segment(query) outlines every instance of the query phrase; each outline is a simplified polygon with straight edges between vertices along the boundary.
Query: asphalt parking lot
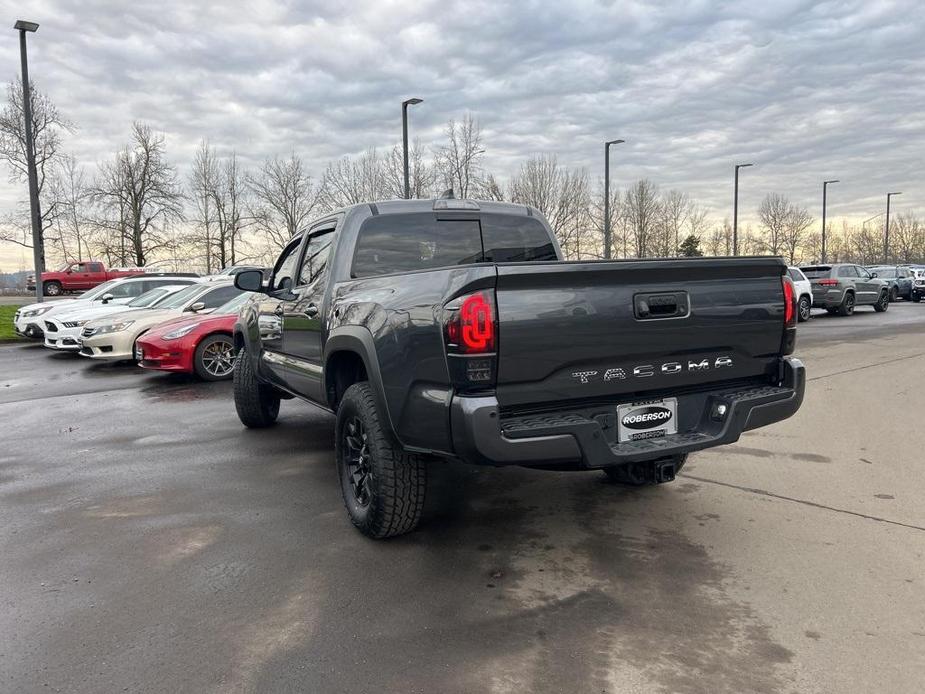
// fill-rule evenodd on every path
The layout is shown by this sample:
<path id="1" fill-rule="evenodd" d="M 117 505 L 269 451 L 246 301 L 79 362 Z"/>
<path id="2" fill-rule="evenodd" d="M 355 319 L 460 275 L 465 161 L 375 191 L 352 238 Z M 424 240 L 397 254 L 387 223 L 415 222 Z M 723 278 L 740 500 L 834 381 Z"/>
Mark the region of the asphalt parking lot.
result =
<path id="1" fill-rule="evenodd" d="M 675 483 L 638 491 L 605 484 L 601 475 L 439 465 L 432 470 L 426 522 L 412 535 L 385 542 L 368 541 L 351 528 L 343 510 L 332 459 L 332 418 L 304 403 L 284 402 L 280 424 L 270 431 L 245 431 L 235 417 L 229 386 L 142 372 L 131 365 L 102 366 L 33 346 L 0 345 L 0 598 L 0 692 L 123 692 L 918 692 L 925 677 L 925 378 L 925 305 L 898 303 L 883 315 L 862 308 L 851 319 L 822 315 L 800 327 L 798 353 L 806 362 L 810 379 L 804 406 L 795 418 L 745 435 L 737 445 L 696 454 Z"/>

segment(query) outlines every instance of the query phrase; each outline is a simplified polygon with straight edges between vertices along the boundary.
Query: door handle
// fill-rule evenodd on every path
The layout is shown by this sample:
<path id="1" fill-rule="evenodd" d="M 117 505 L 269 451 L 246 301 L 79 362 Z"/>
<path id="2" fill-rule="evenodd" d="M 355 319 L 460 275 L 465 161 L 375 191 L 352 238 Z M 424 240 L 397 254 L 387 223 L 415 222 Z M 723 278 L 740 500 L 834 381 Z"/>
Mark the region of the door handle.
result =
<path id="1" fill-rule="evenodd" d="M 282 317 L 284 312 L 282 305 L 283 304 L 278 304 L 280 305 L 277 305 L 274 312 L 276 316 Z"/>
<path id="2" fill-rule="evenodd" d="M 309 317 L 309 318 L 313 318 L 317 316 L 319 312 L 318 307 L 314 304 L 309 304 L 304 311 L 305 315 Z"/>

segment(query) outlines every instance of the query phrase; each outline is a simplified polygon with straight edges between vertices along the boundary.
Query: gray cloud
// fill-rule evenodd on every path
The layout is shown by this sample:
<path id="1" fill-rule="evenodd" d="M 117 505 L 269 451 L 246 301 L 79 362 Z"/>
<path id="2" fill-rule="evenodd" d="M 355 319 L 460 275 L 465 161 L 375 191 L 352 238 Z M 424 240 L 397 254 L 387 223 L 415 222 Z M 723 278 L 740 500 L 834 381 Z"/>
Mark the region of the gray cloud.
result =
<path id="1" fill-rule="evenodd" d="M 564 163 L 600 174 L 603 140 L 621 136 L 628 142 L 613 151 L 613 180 L 624 183 L 647 175 L 660 185 L 687 191 L 719 218 L 730 213 L 732 166 L 738 160 L 760 164 L 743 175 L 741 205 L 747 217 L 769 190 L 784 193 L 818 213 L 821 179 L 834 176 L 844 182 L 830 195 L 832 216 L 868 217 L 881 211 L 886 190 L 904 190 L 899 208 L 922 208 L 925 149 L 925 60 L 922 48 L 925 21 L 915 0 L 815 2 L 792 0 L 768 2 L 438 2 L 434 1 L 256 2 L 206 5 L 175 0 L 129 3 L 98 0 L 68 2 L 0 0 L 1 14 L 11 19 L 25 13 L 42 27 L 29 41 L 33 78 L 81 128 L 66 144 L 88 165 L 107 158 L 126 139 L 132 120 L 144 120 L 166 133 L 171 160 L 185 168 L 201 136 L 223 149 L 235 149 L 250 166 L 271 154 L 300 153 L 318 176 L 329 160 L 374 146 L 389 147 L 399 138 L 400 100 L 414 94 L 426 100 L 413 110 L 413 131 L 426 142 L 439 140 L 444 123 L 469 109 L 478 115 L 485 131 L 486 164 L 505 178 L 533 153 L 550 150 Z M 0 61 L 11 79 L 18 73 L 18 41 L 11 30 L 0 44 Z M 24 191 L 0 182 L 0 207 L 9 209 Z"/>

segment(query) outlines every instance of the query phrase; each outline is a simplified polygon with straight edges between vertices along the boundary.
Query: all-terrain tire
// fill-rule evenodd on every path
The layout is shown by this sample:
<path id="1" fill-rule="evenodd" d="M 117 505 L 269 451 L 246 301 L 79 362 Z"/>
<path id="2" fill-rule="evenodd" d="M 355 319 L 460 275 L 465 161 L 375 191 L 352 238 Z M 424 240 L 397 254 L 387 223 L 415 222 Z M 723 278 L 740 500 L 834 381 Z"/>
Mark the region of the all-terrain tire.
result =
<path id="1" fill-rule="evenodd" d="M 47 296 L 59 296 L 63 294 L 63 289 L 61 283 L 57 281 L 48 281 L 43 284 L 43 294 Z"/>
<path id="2" fill-rule="evenodd" d="M 881 293 L 877 301 L 874 305 L 874 310 L 877 312 L 884 312 L 888 310 L 890 301 L 889 296 L 886 290 L 881 292 Z"/>
<path id="3" fill-rule="evenodd" d="M 351 521 L 363 534 L 376 539 L 396 536 L 412 531 L 419 522 L 423 511 L 426 487 L 426 461 L 422 456 L 404 451 L 383 423 L 372 387 L 366 382 L 352 384 L 346 391 L 338 408 L 335 432 L 335 454 L 344 502 Z"/>
<path id="4" fill-rule="evenodd" d="M 247 428 L 265 428 L 274 424 L 278 416 L 280 407 L 280 397 L 278 392 L 271 386 L 259 382 L 256 375 L 251 359 L 247 356 L 245 348 L 241 348 L 237 356 L 233 374 L 235 407 L 240 420 Z"/>
<path id="5" fill-rule="evenodd" d="M 843 316 L 849 316 L 854 313 L 855 305 L 855 298 L 854 294 L 850 292 L 846 292 L 842 302 L 837 308 L 838 315 Z"/>
<path id="6" fill-rule="evenodd" d="M 614 467 L 603 468 L 603 471 L 608 479 L 612 482 L 628 486 L 633 486 L 638 487 L 652 485 L 654 481 L 651 476 L 646 474 L 646 466 L 652 466 L 654 462 L 636 463 Z M 677 475 L 685 465 L 687 458 L 687 454 L 683 454 L 678 456 L 673 456 L 675 464 L 675 475 Z"/>

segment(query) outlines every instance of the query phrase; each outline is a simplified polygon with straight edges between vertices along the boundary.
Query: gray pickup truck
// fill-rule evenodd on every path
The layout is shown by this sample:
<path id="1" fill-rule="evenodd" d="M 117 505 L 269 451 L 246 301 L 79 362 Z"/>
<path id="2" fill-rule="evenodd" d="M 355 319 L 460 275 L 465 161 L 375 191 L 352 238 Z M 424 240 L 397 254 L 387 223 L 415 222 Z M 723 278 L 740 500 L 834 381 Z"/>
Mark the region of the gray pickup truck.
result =
<path id="1" fill-rule="evenodd" d="M 649 484 L 672 481 L 690 452 L 736 441 L 742 432 L 786 419 L 801 406 L 805 381 L 803 364 L 792 356 L 797 318 L 793 285 L 780 258 L 761 257 L 565 262 L 548 224 L 536 210 L 522 205 L 441 198 L 361 204 L 327 215 L 294 237 L 282 252 L 266 282 L 259 271 L 237 274 L 236 286 L 259 294 L 243 308 L 235 328 L 234 397 L 239 418 L 248 427 L 267 427 L 277 419 L 281 399 L 297 397 L 336 413 L 335 454 L 344 500 L 352 523 L 372 538 L 412 531 L 420 519 L 425 495 L 427 460 L 439 457 L 486 465 L 517 465 L 551 469 L 601 470 L 620 484 Z"/>

